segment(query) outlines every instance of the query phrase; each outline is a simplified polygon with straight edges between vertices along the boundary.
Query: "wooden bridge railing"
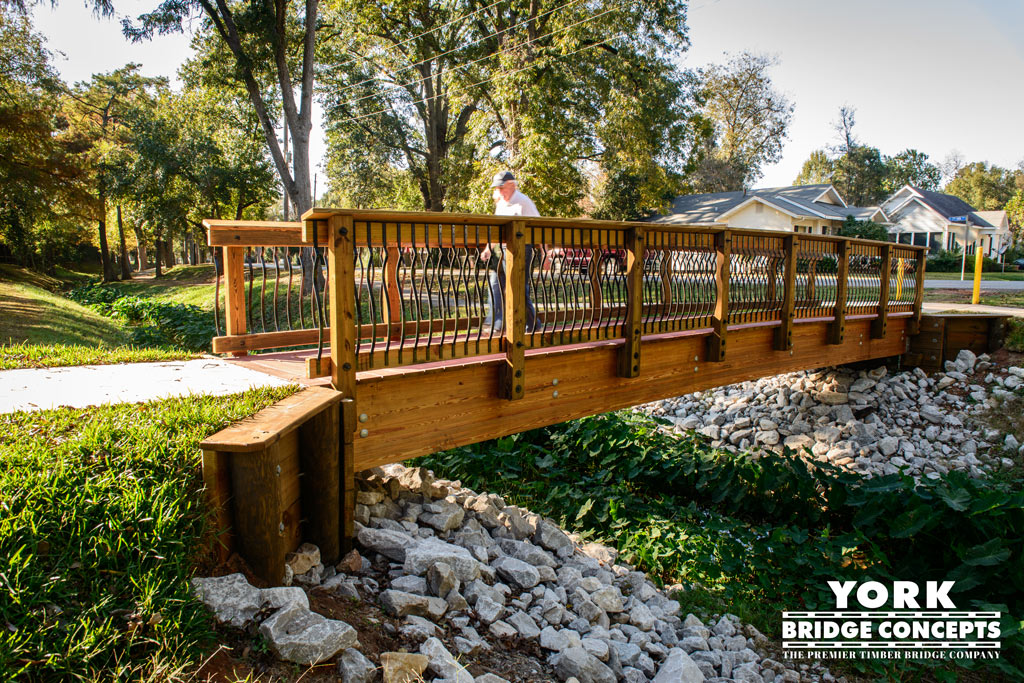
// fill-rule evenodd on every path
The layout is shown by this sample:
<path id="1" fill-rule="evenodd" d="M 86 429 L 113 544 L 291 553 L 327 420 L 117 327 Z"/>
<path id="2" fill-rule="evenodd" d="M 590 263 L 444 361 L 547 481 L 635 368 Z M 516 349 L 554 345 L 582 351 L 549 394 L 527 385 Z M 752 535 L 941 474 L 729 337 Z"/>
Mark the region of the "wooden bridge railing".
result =
<path id="1" fill-rule="evenodd" d="M 873 318 L 872 336 L 883 336 L 888 315 L 920 315 L 925 249 L 913 246 L 815 235 L 600 221 L 451 214 L 313 209 L 298 223 L 207 221 L 210 246 L 224 246 L 224 333 L 213 340 L 214 352 L 242 352 L 328 344 L 339 328 L 331 322 L 337 301 L 347 302 L 339 318 L 351 324 L 352 357 L 344 361 L 361 370 L 505 353 L 514 377 L 525 349 L 624 339 L 623 357 L 639 361 L 640 340 L 646 335 L 708 330 L 712 360 L 723 360 L 729 328 L 756 325 L 777 326 L 777 348 L 790 348 L 794 323 L 831 320 L 831 343 L 841 343 L 846 318 Z M 331 374 L 339 355 L 332 345 L 331 357 L 309 363 L 312 376 Z M 633 377 L 641 364 L 622 360 L 621 374 Z M 516 382 L 510 380 L 507 392 L 514 397 Z"/>
<path id="2" fill-rule="evenodd" d="M 564 219 L 313 209 L 296 223 L 207 222 L 210 246 L 224 247 L 224 333 L 213 339 L 213 351 L 238 353 L 303 346 L 309 376 L 330 376 L 341 409 L 329 409 L 338 428 L 309 433 L 338 447 L 325 453 L 300 444 L 229 458 L 232 482 L 210 490 L 234 490 L 234 515 L 261 515 L 248 549 L 270 576 L 300 536 L 314 539 L 335 533 L 317 525 L 342 510 L 341 548 L 351 542 L 354 527 L 355 471 L 626 406 L 782 372 L 903 354 L 920 317 L 925 251 L 919 247 L 815 235 Z M 285 482 L 275 457 L 310 482 L 337 465 L 338 488 L 318 489 L 294 502 L 298 474 Z M 208 439 L 208 451 L 231 450 L 234 440 Z M 209 480 L 228 477 L 212 455 Z M 246 489 L 250 470 L 266 476 Z M 330 461 L 295 465 L 303 457 Z"/>

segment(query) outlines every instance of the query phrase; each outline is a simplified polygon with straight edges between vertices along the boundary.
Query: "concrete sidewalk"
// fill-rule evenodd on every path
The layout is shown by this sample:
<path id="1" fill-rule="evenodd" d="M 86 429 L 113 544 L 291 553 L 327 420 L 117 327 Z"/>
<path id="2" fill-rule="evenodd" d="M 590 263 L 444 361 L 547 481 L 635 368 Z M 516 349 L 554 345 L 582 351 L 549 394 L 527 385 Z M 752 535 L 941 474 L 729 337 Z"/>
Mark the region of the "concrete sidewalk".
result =
<path id="1" fill-rule="evenodd" d="M 190 395 L 227 395 L 258 387 L 273 387 L 289 385 L 288 381 L 213 358 L 198 360 L 110 365 L 96 365 L 0 371 L 0 413 L 36 410 L 67 406 L 77 408 L 114 403 L 134 403 Z"/>
<path id="2" fill-rule="evenodd" d="M 980 304 L 976 305 L 960 303 L 926 302 L 922 304 L 922 310 L 926 313 L 937 313 L 953 311 L 968 313 L 993 314 L 1020 317 L 1024 317 L 1024 308 L 1004 307 L 984 305 Z"/>

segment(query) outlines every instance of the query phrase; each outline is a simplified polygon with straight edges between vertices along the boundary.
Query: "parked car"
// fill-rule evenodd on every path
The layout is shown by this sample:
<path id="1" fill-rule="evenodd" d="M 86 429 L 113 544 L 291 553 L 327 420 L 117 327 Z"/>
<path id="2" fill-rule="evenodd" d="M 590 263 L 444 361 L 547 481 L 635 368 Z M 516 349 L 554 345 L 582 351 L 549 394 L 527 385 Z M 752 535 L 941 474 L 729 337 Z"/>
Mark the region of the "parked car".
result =
<path id="1" fill-rule="evenodd" d="M 562 270 L 584 274 L 588 273 L 593 255 L 593 250 L 584 248 L 556 248 L 547 249 L 544 262 L 542 266 L 543 270 L 551 270 L 557 262 Z M 605 255 L 605 262 L 612 260 L 618 272 L 623 272 L 625 268 L 625 252 L 621 250 L 614 250 Z"/>
<path id="2" fill-rule="evenodd" d="M 1013 260 L 1013 265 L 1017 266 L 1020 269 L 1024 270 L 1024 258 L 1021 258 L 1014 261 Z"/>

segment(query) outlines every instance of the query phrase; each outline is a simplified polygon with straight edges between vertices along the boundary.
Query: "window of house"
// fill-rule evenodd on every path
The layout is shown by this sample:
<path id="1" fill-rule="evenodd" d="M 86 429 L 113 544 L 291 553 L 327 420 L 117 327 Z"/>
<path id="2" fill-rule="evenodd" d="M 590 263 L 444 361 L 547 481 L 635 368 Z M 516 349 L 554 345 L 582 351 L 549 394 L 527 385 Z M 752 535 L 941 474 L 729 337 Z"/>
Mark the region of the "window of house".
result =
<path id="1" fill-rule="evenodd" d="M 913 244 L 917 246 L 927 246 L 928 237 L 927 233 L 920 232 L 913 234 Z"/>
<path id="2" fill-rule="evenodd" d="M 764 207 L 762 204 L 758 203 L 756 204 L 755 205 L 755 213 L 760 214 L 764 213 Z"/>

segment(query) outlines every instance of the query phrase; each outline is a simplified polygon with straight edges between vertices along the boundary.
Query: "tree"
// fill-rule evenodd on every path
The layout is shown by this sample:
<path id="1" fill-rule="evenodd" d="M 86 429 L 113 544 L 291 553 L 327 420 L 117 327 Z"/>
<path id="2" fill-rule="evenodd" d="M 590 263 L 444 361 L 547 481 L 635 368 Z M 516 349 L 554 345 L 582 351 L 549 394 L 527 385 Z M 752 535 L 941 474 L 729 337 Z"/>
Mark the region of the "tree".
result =
<path id="1" fill-rule="evenodd" d="M 149 97 L 148 90 L 166 82 L 165 80 L 143 77 L 138 72 L 139 64 L 131 64 L 107 74 L 98 74 L 88 83 L 80 83 L 69 93 L 68 114 L 76 131 L 91 144 L 88 159 L 93 173 L 93 219 L 97 222 L 98 240 L 104 282 L 117 279 L 110 256 L 107 241 L 108 194 L 111 182 L 111 169 L 119 147 L 124 141 L 124 126 L 130 111 L 137 106 L 137 100 Z"/>
<path id="2" fill-rule="evenodd" d="M 50 52 L 45 48 L 43 38 L 33 31 L 27 17 L 0 11 L 0 240 L 18 263 L 47 271 L 58 257 L 72 254 L 83 237 L 79 231 L 70 229 L 66 216 L 89 201 L 82 187 L 87 171 L 80 162 L 80 154 L 86 144 L 69 130 L 61 109 L 65 87 L 52 69 Z"/>
<path id="3" fill-rule="evenodd" d="M 876 240 L 881 241 L 888 241 L 889 235 L 887 228 L 883 225 L 870 221 L 858 221 L 851 215 L 846 217 L 839 229 L 838 236 Z"/>
<path id="4" fill-rule="evenodd" d="M 887 176 L 884 184 L 887 193 L 892 194 L 907 184 L 926 190 L 934 191 L 938 189 L 941 181 L 942 173 L 938 166 L 928 162 L 928 155 L 913 149 L 906 149 L 892 157 L 887 157 L 885 161 L 887 168 Z"/>
<path id="5" fill-rule="evenodd" d="M 1024 171 L 1006 169 L 983 162 L 968 163 L 958 170 L 953 178 L 944 188 L 945 192 L 959 197 L 978 210 L 998 210 L 1004 207 L 1018 188 L 1018 178 L 1024 185 Z"/>
<path id="6" fill-rule="evenodd" d="M 628 7 L 618 3 L 498 2 L 483 7 L 459 2 L 440 12 L 425 0 L 410 0 L 402 3 L 342 3 L 330 11 L 335 33 L 327 44 L 321 80 L 328 119 L 332 187 L 339 187 L 353 201 L 399 201 L 411 183 L 418 189 L 423 207 L 430 209 L 488 209 L 491 201 L 486 179 L 500 167 L 510 167 L 522 178 L 542 213 L 578 213 L 594 167 L 603 175 L 632 172 L 639 181 L 636 196 L 641 203 L 660 196 L 685 165 L 689 135 L 689 82 L 670 60 L 685 46 L 683 14 L 677 0 L 648 0 Z"/>
<path id="7" fill-rule="evenodd" d="M 230 58 L 230 76 L 244 87 L 261 126 L 266 145 L 288 196 L 299 214 L 312 207 L 312 179 L 309 152 L 314 84 L 316 37 L 319 24 L 319 0 L 305 0 L 301 4 L 286 1 L 233 4 L 219 0 L 215 3 L 208 0 L 163 0 L 154 11 L 140 16 L 137 22 L 123 21 L 125 35 L 136 41 L 149 39 L 155 34 L 178 32 L 199 12 L 205 16 L 204 30 L 214 32 L 227 48 L 224 54 Z M 273 103 L 267 92 L 268 84 L 276 89 L 290 136 L 292 159 L 290 164 L 275 131 Z"/>
<path id="8" fill-rule="evenodd" d="M 854 206 L 870 206 L 881 202 L 886 196 L 885 181 L 888 169 L 878 149 L 873 147 L 859 145 L 854 147 L 835 161 L 832 181 L 836 188 L 847 203 Z"/>
<path id="9" fill-rule="evenodd" d="M 804 163 L 799 174 L 793 181 L 793 185 L 805 185 L 814 184 L 831 183 L 835 168 L 835 164 L 824 149 L 820 149 L 812 151 L 809 157 Z"/>
<path id="10" fill-rule="evenodd" d="M 778 64 L 778 58 L 744 52 L 732 57 L 727 64 L 711 66 L 704 74 L 703 85 L 706 92 L 706 100 L 701 110 L 702 115 L 711 121 L 715 132 L 715 145 L 704 158 L 712 168 L 706 173 L 711 178 L 720 177 L 725 180 L 721 187 L 704 191 L 738 190 L 762 177 L 762 166 L 778 161 L 781 157 L 782 145 L 792 118 L 794 106 L 785 96 L 773 87 L 769 73 L 770 68 Z"/>
<path id="11" fill-rule="evenodd" d="M 833 147 L 833 152 L 839 155 L 844 155 L 849 154 L 852 150 L 861 145 L 853 132 L 855 124 L 855 116 L 856 108 L 848 104 L 845 104 L 840 107 L 838 118 L 833 124 L 833 127 L 839 140 L 838 144 Z"/>
<path id="12" fill-rule="evenodd" d="M 1012 233 L 1016 242 L 1024 241 L 1024 189 L 1018 189 L 1006 204 L 1005 209 L 1010 225 Z"/>

